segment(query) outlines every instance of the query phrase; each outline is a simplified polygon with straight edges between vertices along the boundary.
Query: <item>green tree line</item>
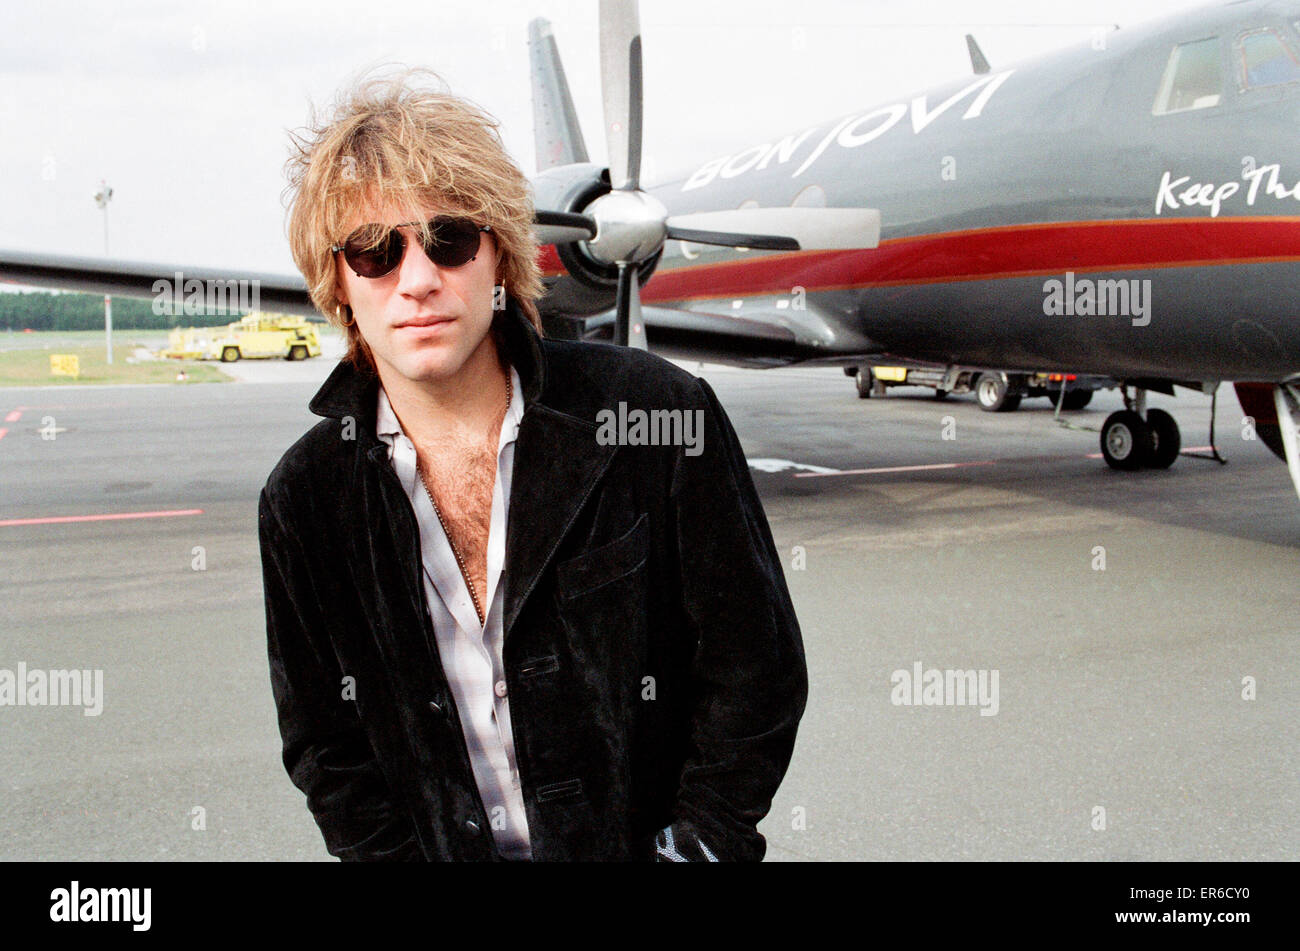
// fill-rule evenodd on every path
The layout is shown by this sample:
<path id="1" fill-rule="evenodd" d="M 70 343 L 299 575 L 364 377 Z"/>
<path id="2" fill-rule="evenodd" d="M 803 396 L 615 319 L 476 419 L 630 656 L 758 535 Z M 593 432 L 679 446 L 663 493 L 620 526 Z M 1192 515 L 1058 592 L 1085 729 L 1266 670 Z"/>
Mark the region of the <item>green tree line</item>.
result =
<path id="1" fill-rule="evenodd" d="M 0 293 L 0 330 L 69 331 L 104 329 L 103 295 L 33 291 L 16 293 Z M 234 311 L 224 315 L 154 314 L 152 300 L 114 297 L 112 301 L 112 320 L 115 329 L 132 330 L 168 330 L 175 327 L 212 326 L 224 325 L 238 319 L 242 313 Z"/>

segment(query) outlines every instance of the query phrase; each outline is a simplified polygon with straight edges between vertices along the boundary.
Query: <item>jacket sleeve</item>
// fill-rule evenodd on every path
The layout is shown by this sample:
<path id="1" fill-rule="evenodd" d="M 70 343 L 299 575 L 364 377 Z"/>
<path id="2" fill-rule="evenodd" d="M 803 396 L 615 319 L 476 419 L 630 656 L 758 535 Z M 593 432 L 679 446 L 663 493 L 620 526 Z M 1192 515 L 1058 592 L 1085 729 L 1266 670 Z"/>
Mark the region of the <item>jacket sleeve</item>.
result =
<path id="1" fill-rule="evenodd" d="M 703 419 L 702 443 L 678 449 L 671 492 L 685 611 L 697 644 L 693 667 L 692 749 L 682 773 L 671 828 L 676 852 L 718 860 L 761 860 L 766 843 L 755 827 L 766 814 L 788 766 L 807 695 L 807 674 L 801 635 L 770 531 L 735 432 L 707 382 L 696 380 Z"/>
<path id="2" fill-rule="evenodd" d="M 322 833 L 329 853 L 345 861 L 423 861 L 412 819 L 394 800 L 360 722 L 353 699 L 344 699 L 343 677 L 329 643 L 328 629 L 300 540 L 277 520 L 265 488 L 259 501 L 259 536 L 263 571 L 271 684 L 283 743 L 283 762 L 294 784 L 307 796 L 307 804 Z"/>

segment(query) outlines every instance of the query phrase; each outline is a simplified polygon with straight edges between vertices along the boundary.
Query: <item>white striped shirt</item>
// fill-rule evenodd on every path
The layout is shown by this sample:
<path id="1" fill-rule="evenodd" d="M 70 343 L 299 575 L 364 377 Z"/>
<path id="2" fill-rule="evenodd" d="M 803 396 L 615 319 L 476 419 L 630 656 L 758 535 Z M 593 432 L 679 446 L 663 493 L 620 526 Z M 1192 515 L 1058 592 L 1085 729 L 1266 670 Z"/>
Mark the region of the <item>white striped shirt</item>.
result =
<path id="1" fill-rule="evenodd" d="M 426 595 L 441 662 L 462 724 L 473 773 L 498 850 L 509 859 L 531 859 L 528 828 L 514 746 L 502 653 L 505 543 L 515 443 L 523 410 L 520 379 L 511 367 L 512 398 L 501 427 L 487 551 L 486 623 L 481 627 L 467 585 L 445 533 L 418 474 L 416 448 L 403 431 L 381 384 L 377 409 L 377 435 L 388 447 L 388 457 L 414 508 L 419 529 Z"/>

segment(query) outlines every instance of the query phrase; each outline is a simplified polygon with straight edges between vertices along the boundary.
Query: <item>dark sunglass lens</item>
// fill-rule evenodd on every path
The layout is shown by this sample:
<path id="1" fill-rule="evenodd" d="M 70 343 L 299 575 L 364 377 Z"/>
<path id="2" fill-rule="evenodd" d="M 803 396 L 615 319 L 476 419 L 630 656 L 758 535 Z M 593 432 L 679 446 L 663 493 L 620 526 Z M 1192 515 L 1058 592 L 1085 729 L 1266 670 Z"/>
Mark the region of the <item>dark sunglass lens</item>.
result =
<path id="1" fill-rule="evenodd" d="M 452 268 L 462 266 L 476 256 L 480 243 L 480 228 L 472 222 L 461 219 L 435 219 L 430 225 L 432 244 L 425 248 L 427 255 L 437 266 Z"/>
<path id="2" fill-rule="evenodd" d="M 377 236 L 368 232 L 356 234 L 348 240 L 344 248 L 345 259 L 357 274 L 363 277 L 372 278 L 381 277 L 395 269 L 401 260 L 404 249 L 404 240 L 399 232 L 390 228 L 383 236 Z"/>

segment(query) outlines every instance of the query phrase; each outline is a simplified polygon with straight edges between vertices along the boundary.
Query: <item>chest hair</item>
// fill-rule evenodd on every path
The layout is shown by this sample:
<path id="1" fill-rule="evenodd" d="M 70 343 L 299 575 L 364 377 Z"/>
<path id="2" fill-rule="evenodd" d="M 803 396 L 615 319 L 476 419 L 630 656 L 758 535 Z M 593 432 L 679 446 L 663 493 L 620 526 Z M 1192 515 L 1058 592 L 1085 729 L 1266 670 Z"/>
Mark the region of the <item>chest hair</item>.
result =
<path id="1" fill-rule="evenodd" d="M 497 446 L 500 428 L 495 428 L 488 440 L 453 440 L 435 447 L 418 447 L 417 453 L 429 490 L 433 495 L 453 544 L 461 556 L 483 611 L 487 611 L 487 553 L 494 485 L 497 473 Z"/>

